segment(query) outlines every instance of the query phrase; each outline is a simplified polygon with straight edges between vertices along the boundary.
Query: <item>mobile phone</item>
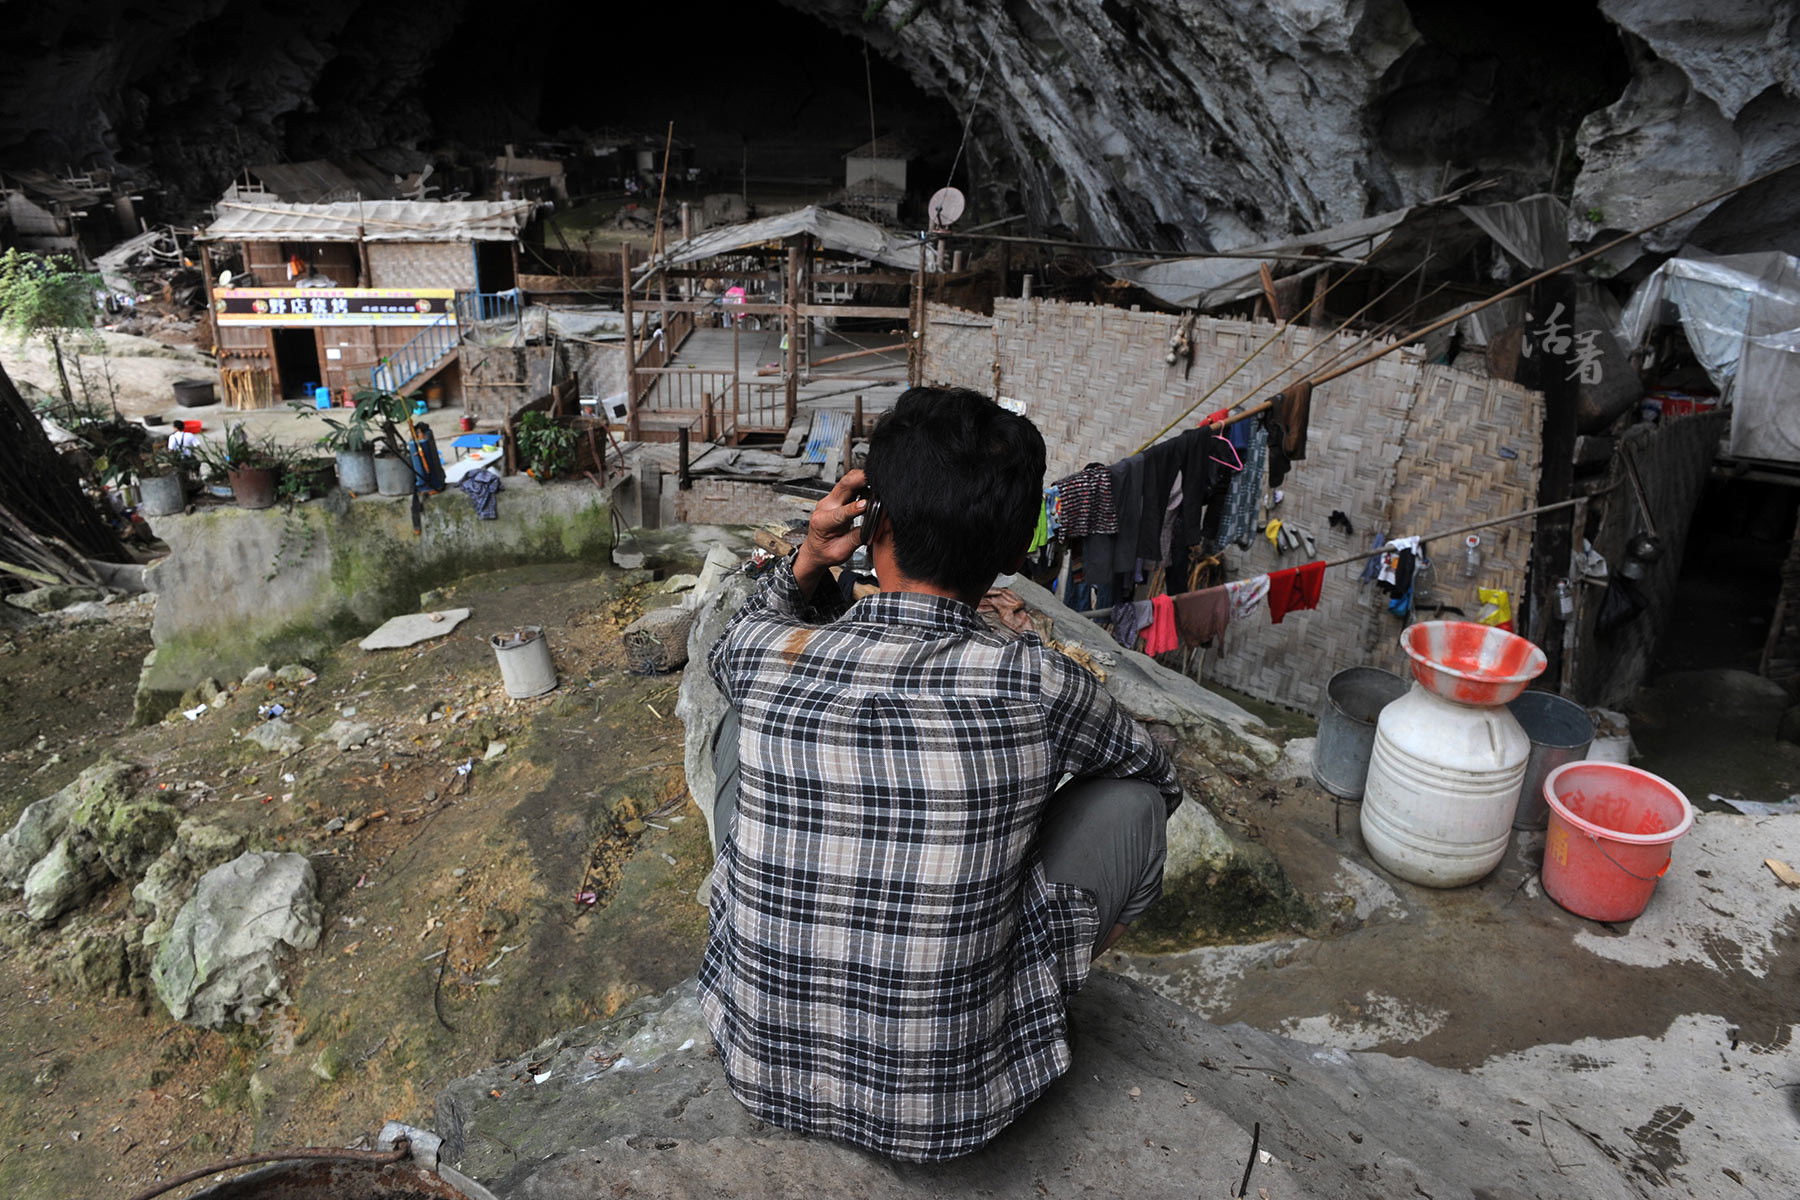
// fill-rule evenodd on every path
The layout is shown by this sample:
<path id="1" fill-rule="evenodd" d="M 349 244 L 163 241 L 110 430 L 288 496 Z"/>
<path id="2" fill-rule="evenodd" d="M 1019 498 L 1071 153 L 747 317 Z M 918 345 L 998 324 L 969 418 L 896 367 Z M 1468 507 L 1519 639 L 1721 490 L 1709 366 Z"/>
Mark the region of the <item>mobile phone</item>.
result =
<path id="1" fill-rule="evenodd" d="M 883 502 L 873 495 L 870 489 L 865 488 L 860 495 L 869 502 L 861 516 L 861 545 L 868 546 L 872 541 L 874 533 L 883 511 Z"/>

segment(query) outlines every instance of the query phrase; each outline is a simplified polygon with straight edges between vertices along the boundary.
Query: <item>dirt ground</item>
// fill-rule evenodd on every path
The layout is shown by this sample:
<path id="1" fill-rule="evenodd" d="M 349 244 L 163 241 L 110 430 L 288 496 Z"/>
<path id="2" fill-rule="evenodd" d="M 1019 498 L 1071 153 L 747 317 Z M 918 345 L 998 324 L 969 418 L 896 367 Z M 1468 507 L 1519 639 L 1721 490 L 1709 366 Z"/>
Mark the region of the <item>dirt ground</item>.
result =
<path id="1" fill-rule="evenodd" d="M 34 734 L 8 719 L 1 763 L 8 815 L 62 784 L 107 745 L 183 808 L 310 858 L 318 874 L 325 929 L 319 947 L 294 962 L 287 982 L 292 1001 L 257 1027 L 223 1035 L 175 1024 L 154 1000 L 76 996 L 60 977 L 56 957 L 7 956 L 0 978 L 0 1192 L 23 1196 L 125 1194 L 174 1173 L 265 1147 L 355 1143 L 394 1117 L 428 1125 L 440 1084 L 687 976 L 698 957 L 705 915 L 693 898 L 711 858 L 702 817 L 688 804 L 681 770 L 682 728 L 672 715 L 677 678 L 629 674 L 617 634 L 655 594 L 655 585 L 620 572 L 556 566 L 471 577 L 438 601 L 476 610 L 455 634 L 413 649 L 367 655 L 351 644 L 319 664 L 312 682 L 241 689 L 203 717 L 120 735 L 146 636 L 142 624 L 10 632 L 4 669 L 11 712 L 57 713 Z M 562 686 L 531 702 L 506 699 L 485 634 L 523 621 L 548 628 Z M 379 731 L 368 748 L 343 752 L 324 738 L 279 761 L 235 737 L 271 701 L 288 705 L 288 719 L 315 734 L 346 715 Z M 118 885 L 64 926 L 128 925 L 129 898 Z"/>

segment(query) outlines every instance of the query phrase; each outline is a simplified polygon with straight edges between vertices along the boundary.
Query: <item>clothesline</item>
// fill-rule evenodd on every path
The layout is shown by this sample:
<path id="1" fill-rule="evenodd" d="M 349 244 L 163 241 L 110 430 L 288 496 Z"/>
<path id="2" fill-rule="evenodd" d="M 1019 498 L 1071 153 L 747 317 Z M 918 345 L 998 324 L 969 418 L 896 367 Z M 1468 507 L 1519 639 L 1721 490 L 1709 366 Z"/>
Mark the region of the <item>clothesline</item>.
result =
<path id="1" fill-rule="evenodd" d="M 1582 504 L 1589 500 L 1608 493 L 1617 487 L 1617 483 L 1589 495 L 1532 507 L 1456 528 L 1417 536 L 1421 546 L 1487 528 Z M 1327 569 L 1359 562 L 1388 552 L 1393 543 L 1401 539 L 1387 538 L 1380 546 L 1354 554 L 1324 562 L 1319 569 Z M 1110 619 L 1110 612 L 1096 610 L 1083 614 L 1097 622 Z M 1245 583 L 1257 577 L 1250 576 L 1230 583 Z M 1309 563 L 1301 566 L 1313 566 Z"/>

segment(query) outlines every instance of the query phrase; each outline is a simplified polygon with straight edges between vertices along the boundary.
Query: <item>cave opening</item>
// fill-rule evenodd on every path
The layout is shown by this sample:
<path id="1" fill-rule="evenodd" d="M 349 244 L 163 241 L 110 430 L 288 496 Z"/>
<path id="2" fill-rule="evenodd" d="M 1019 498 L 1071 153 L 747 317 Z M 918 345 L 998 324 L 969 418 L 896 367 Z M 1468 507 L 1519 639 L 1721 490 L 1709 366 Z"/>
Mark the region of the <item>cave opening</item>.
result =
<path id="1" fill-rule="evenodd" d="M 664 13 L 625 15 L 570 0 L 535 5 L 528 23 L 496 40 L 493 26 L 470 12 L 433 56 L 419 86 L 438 140 L 488 148 L 514 143 L 577 143 L 584 133 L 629 132 L 661 138 L 673 121 L 675 138 L 689 149 L 682 162 L 719 191 L 761 182 L 817 187 L 843 184 L 845 152 L 871 141 L 871 123 L 879 137 L 903 134 L 921 151 L 915 167 L 928 193 L 947 177 L 962 127 L 944 99 L 927 94 L 899 67 L 814 18 L 771 1 L 686 5 L 677 24 Z"/>
<path id="2" fill-rule="evenodd" d="M 1439 0 L 1406 0 L 1407 11 L 1422 39 L 1387 70 L 1378 115 L 1377 141 L 1398 169 L 1452 175 L 1472 168 L 1522 171 L 1518 192 L 1541 190 L 1565 193 L 1580 165 L 1573 146 L 1579 117 L 1616 100 L 1632 74 L 1625 43 L 1594 0 L 1526 0 L 1502 7 L 1443 3 Z"/>

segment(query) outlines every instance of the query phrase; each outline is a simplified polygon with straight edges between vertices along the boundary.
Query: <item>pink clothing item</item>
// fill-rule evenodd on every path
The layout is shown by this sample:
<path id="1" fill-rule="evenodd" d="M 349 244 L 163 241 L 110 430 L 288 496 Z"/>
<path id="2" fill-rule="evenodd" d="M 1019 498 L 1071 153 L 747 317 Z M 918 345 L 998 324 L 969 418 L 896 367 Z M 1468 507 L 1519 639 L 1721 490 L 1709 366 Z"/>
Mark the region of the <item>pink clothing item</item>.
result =
<path id="1" fill-rule="evenodd" d="M 1150 625 L 1145 633 L 1144 653 L 1152 657 L 1177 648 L 1179 643 L 1175 625 L 1173 600 L 1167 595 L 1158 595 L 1151 600 L 1152 616 Z"/>

